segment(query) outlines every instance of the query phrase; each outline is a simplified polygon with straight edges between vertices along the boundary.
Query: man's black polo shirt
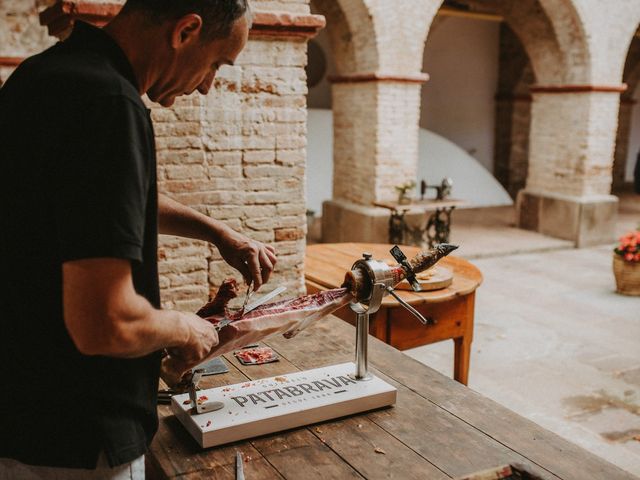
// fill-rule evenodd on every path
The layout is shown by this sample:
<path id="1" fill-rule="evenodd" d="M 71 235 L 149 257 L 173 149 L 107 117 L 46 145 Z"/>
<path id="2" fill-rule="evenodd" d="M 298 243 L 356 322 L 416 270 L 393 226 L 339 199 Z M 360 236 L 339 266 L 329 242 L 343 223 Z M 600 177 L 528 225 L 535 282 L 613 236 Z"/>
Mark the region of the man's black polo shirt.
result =
<path id="1" fill-rule="evenodd" d="M 100 257 L 131 259 L 135 289 L 158 308 L 156 163 L 152 125 L 147 111 L 139 96 L 133 70 L 122 50 L 104 31 L 79 22 L 69 39 L 23 62 L 0 90 L 0 247 L 3 285 L 0 292 L 0 376 L 3 386 L 0 403 L 0 457 L 11 457 L 28 464 L 94 468 L 100 450 L 104 450 L 111 465 L 126 463 L 143 454 L 157 428 L 156 400 L 160 359 L 158 353 L 133 360 L 81 355 L 72 343 L 63 321 L 61 264 L 66 261 Z"/>

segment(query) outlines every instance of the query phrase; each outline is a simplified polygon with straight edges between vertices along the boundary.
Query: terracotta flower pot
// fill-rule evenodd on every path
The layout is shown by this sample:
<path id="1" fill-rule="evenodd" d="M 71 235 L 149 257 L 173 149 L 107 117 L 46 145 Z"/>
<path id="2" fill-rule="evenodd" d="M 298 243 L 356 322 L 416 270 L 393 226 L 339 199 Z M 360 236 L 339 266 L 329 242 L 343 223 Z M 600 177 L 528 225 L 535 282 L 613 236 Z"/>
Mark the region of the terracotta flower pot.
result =
<path id="1" fill-rule="evenodd" d="M 625 261 L 621 255 L 615 254 L 613 256 L 613 269 L 617 287 L 616 291 L 622 294 L 629 295 L 640 296 L 640 262 Z"/>

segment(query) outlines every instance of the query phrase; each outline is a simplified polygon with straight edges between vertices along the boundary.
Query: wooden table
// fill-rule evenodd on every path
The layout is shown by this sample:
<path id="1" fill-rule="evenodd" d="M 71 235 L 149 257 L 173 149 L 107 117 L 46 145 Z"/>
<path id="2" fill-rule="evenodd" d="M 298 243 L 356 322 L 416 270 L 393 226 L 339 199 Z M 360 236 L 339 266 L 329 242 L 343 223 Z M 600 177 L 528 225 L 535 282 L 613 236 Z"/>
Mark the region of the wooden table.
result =
<path id="1" fill-rule="evenodd" d="M 520 463 L 543 479 L 608 480 L 631 480 L 636 478 L 460 384 L 423 365 L 375 338 L 370 338 L 369 349 L 373 372 L 399 389 L 396 406 L 202 451 L 166 406 L 160 406 L 160 428 L 147 456 L 148 478 L 211 479 L 234 479 L 235 450 L 241 451 L 247 460 L 244 465 L 246 480 L 297 479 L 311 480 L 356 479 L 416 479 L 443 480 L 506 464 Z M 279 336 L 268 342 L 281 356 L 280 362 L 259 366 L 242 367 L 233 359 L 227 359 L 231 372 L 203 379 L 208 388 L 354 360 L 355 328 L 330 315 L 289 341 Z"/>
<path id="2" fill-rule="evenodd" d="M 377 338 L 401 350 L 450 339 L 454 340 L 454 379 L 466 385 L 468 380 L 471 345 L 473 337 L 475 291 L 482 281 L 482 276 L 479 270 L 470 263 L 460 258 L 449 256 L 437 263 L 452 270 L 454 275 L 453 283 L 447 288 L 430 292 L 417 293 L 409 291 L 396 290 L 401 297 L 434 323 L 425 326 L 390 296 L 385 297 L 378 313 L 371 316 L 370 333 Z M 305 260 L 305 277 L 308 293 L 339 287 L 344 279 L 345 272 L 350 270 L 354 261 L 362 257 L 363 252 L 373 253 L 375 259 L 381 260 L 386 259 L 393 260 L 389 252 L 392 246 L 384 244 L 338 243 L 308 245 Z M 355 325 L 355 316 L 349 307 L 336 311 L 335 315 Z M 416 247 L 402 246 L 404 253 L 410 258 L 421 250 Z"/>

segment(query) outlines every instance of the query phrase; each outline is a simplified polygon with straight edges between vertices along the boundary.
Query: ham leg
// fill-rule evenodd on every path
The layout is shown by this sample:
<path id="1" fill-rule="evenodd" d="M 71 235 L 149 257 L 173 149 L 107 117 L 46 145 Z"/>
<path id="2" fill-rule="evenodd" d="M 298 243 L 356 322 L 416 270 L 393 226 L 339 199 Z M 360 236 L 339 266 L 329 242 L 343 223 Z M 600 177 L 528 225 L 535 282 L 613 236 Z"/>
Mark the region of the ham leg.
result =
<path id="1" fill-rule="evenodd" d="M 342 288 L 334 289 L 263 305 L 243 315 L 229 310 L 228 305 L 229 301 L 238 296 L 238 286 L 236 281 L 232 279 L 225 280 L 213 299 L 201 308 L 196 314 L 215 325 L 226 319 L 232 320 L 219 331 L 219 344 L 209 353 L 208 358 L 216 357 L 277 334 L 282 334 L 287 338 L 291 338 L 316 320 L 326 316 L 349 303 L 352 298 L 367 298 L 366 294 L 371 282 L 360 271 L 348 271 Z M 409 262 L 416 273 L 431 267 L 458 247 L 450 244 L 441 244 L 425 252 L 421 252 Z M 180 379 L 172 378 L 170 366 L 171 359 L 168 357 L 163 360 L 163 379 L 172 386 L 178 383 Z M 405 277 L 405 272 L 399 264 L 392 268 L 394 283 L 400 282 Z"/>
<path id="2" fill-rule="evenodd" d="M 206 320 L 216 324 L 227 318 L 233 321 L 219 331 L 220 342 L 211 353 L 211 356 L 218 356 L 246 345 L 260 341 L 277 334 L 283 334 L 289 339 L 314 321 L 327 315 L 350 302 L 351 296 L 347 288 L 342 288 L 324 291 L 291 299 L 282 300 L 260 306 L 242 316 L 229 310 L 226 305 L 229 299 L 235 297 L 229 294 L 234 282 L 229 280 L 224 282 L 215 298 L 202 308 L 198 313 Z"/>
<path id="3" fill-rule="evenodd" d="M 237 296 L 238 288 L 236 281 L 230 278 L 222 284 L 215 297 L 198 311 L 197 314 L 215 325 L 226 319 L 233 320 L 219 331 L 219 343 L 210 352 L 207 359 L 219 356 L 278 334 L 283 334 L 289 339 L 315 320 L 326 316 L 341 307 L 349 303 L 352 297 L 347 288 L 334 289 L 263 305 L 241 316 L 239 312 L 233 312 L 228 309 L 228 302 Z M 183 388 L 181 372 L 176 372 L 171 367 L 171 356 L 163 359 L 161 376 L 169 386 Z"/>

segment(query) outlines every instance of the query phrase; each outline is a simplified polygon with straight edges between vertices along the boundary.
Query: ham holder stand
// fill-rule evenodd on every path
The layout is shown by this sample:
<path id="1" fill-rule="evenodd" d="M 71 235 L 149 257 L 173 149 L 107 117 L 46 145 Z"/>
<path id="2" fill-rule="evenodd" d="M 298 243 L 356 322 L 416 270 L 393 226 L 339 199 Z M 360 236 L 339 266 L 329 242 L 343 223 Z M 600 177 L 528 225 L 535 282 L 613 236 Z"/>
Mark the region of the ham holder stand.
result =
<path id="1" fill-rule="evenodd" d="M 350 307 L 357 317 L 356 330 L 355 362 L 327 366 L 259 380 L 198 391 L 193 386 L 189 394 L 176 395 L 172 397 L 172 410 L 178 419 L 203 448 L 211 447 L 357 413 L 393 405 L 396 400 L 396 388 L 372 374 L 368 370 L 368 343 L 369 317 L 378 311 L 384 296 L 391 294 L 405 308 L 426 325 L 427 321 L 422 315 L 398 296 L 392 288 L 399 282 L 399 274 L 406 278 L 414 291 L 421 291 L 412 266 L 399 248 L 395 246 L 390 252 L 400 265 L 393 267 L 373 259 L 371 254 L 367 253 L 353 264 L 350 274 L 357 285 Z M 441 244 L 451 250 L 457 247 Z"/>

